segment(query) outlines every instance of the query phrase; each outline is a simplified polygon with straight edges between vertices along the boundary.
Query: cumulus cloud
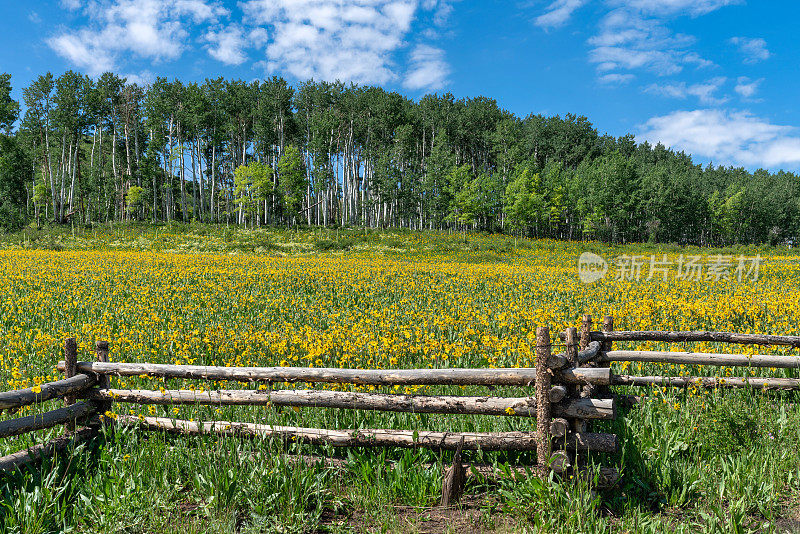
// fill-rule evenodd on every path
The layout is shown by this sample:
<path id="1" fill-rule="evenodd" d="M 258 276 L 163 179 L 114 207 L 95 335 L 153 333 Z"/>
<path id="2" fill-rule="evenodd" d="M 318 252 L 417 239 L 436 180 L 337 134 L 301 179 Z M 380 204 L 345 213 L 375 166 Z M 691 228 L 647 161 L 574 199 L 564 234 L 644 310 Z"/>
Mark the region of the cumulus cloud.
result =
<path id="1" fill-rule="evenodd" d="M 738 77 L 736 85 L 734 89 L 743 99 L 751 99 L 756 93 L 760 84 L 764 81 L 764 77 L 756 80 L 751 80 L 747 77 Z"/>
<path id="2" fill-rule="evenodd" d="M 586 4 L 588 0 L 556 0 L 547 7 L 544 13 L 535 19 L 535 24 L 543 28 L 558 27 L 564 25 L 576 10 Z"/>
<path id="3" fill-rule="evenodd" d="M 673 33 L 660 19 L 648 17 L 641 13 L 627 8 L 619 8 L 606 14 L 600 22 L 598 33 L 587 41 L 590 45 L 589 60 L 597 65 L 597 69 L 601 74 L 621 70 L 645 70 L 658 75 L 672 75 L 681 72 L 686 65 L 701 67 L 710 66 L 712 63 L 700 57 L 697 53 L 690 50 L 690 46 L 694 44 L 695 38 L 689 35 Z"/>
<path id="4" fill-rule="evenodd" d="M 637 141 L 647 141 L 653 144 L 660 142 L 672 148 L 710 159 L 719 164 L 772 168 L 800 166 L 800 133 L 796 127 L 772 124 L 769 120 L 757 117 L 746 111 L 728 111 L 712 109 L 701 109 L 693 111 L 678 111 L 648 120 L 637 137 Z"/>
<path id="5" fill-rule="evenodd" d="M 728 101 L 728 97 L 717 97 L 716 94 L 727 80 L 725 77 L 715 77 L 703 83 L 691 84 L 687 84 L 684 82 L 660 84 L 652 84 L 645 89 L 647 92 L 673 98 L 684 99 L 690 96 L 697 97 L 701 104 L 710 105 L 719 105 Z"/>
<path id="6" fill-rule="evenodd" d="M 249 40 L 245 33 L 240 26 L 234 24 L 217 31 L 211 30 L 207 31 L 202 38 L 208 43 L 207 48 L 209 55 L 220 62 L 230 65 L 241 65 L 247 58 L 244 50 L 248 45 Z"/>
<path id="7" fill-rule="evenodd" d="M 595 65 L 601 82 L 606 83 L 618 80 L 630 80 L 624 74 L 633 71 L 646 71 L 661 76 L 675 75 L 688 67 L 700 68 L 709 67 L 714 64 L 691 49 L 696 40 L 693 36 L 674 32 L 669 25 L 672 20 L 681 16 L 697 17 L 729 5 L 738 4 L 743 0 L 605 0 L 596 4 L 604 11 L 594 33 L 588 40 L 589 48 L 589 61 Z M 564 25 L 578 8 L 589 2 L 586 0 L 555 0 L 546 7 L 534 21 L 539 27 L 548 28 Z"/>
<path id="8" fill-rule="evenodd" d="M 218 0 L 59 0 L 63 8 L 77 11 L 83 22 L 76 26 L 59 30 L 46 41 L 52 50 L 92 76 L 108 70 L 124 70 L 130 57 L 147 60 L 153 63 L 177 60 L 189 46 L 202 46 L 211 58 L 227 65 L 243 65 L 254 48 L 260 51 L 255 65 L 270 72 L 301 79 L 339 80 L 362 83 L 402 82 L 408 88 L 440 88 L 445 84 L 450 70 L 443 51 L 436 43 L 457 0 L 242 0 L 236 3 L 242 13 L 241 19 L 232 20 L 230 11 Z"/>
<path id="9" fill-rule="evenodd" d="M 433 90 L 442 88 L 446 83 L 450 69 L 445 59 L 445 55 L 443 50 L 427 45 L 418 45 L 414 50 L 411 56 L 410 66 L 406 75 L 403 85 L 407 88 L 414 90 L 425 89 L 429 89 Z"/>
<path id="10" fill-rule="evenodd" d="M 399 79 L 402 68 L 397 65 L 395 54 L 408 45 L 405 41 L 420 7 L 429 10 L 433 17 L 445 18 L 449 12 L 450 2 L 425 0 L 422 4 L 417 0 L 341 0 L 334 2 L 323 0 L 246 0 L 240 3 L 246 20 L 267 30 L 269 38 L 265 48 L 266 60 L 264 64 L 269 71 L 286 73 L 300 79 L 344 80 L 365 83 L 386 83 Z M 411 56 L 412 64 L 406 78 L 407 86 L 422 87 L 422 81 L 429 80 L 431 87 L 444 82 L 447 70 L 442 53 L 430 45 L 418 44 Z"/>
<path id="11" fill-rule="evenodd" d="M 762 38 L 733 37 L 729 39 L 729 43 L 737 47 L 740 53 L 744 56 L 743 61 L 746 63 L 751 64 L 768 59 L 772 55 L 768 49 L 766 41 Z"/>
<path id="12" fill-rule="evenodd" d="M 176 59 L 182 54 L 188 34 L 188 27 L 193 24 L 212 23 L 230 12 L 217 3 L 204 0 L 103 0 L 86 4 L 81 11 L 90 21 L 83 27 L 65 30 L 48 39 L 47 43 L 55 52 L 92 75 L 116 68 L 118 58 L 125 53 L 156 61 Z M 69 7 L 73 4 L 72 0 L 62 0 L 63 4 Z"/>

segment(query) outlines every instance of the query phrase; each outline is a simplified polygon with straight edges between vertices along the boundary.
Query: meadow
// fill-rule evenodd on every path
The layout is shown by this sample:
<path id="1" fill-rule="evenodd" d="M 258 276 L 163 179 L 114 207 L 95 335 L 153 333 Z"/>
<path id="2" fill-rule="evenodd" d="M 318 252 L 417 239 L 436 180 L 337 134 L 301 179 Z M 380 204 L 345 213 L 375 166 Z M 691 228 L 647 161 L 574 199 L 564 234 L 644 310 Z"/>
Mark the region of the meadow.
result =
<path id="1" fill-rule="evenodd" d="M 80 359 L 91 359 L 95 340 L 109 340 L 112 360 L 195 364 L 372 368 L 532 366 L 535 326 L 550 325 L 556 352 L 561 350 L 556 333 L 579 323 L 582 314 L 613 315 L 617 330 L 709 330 L 800 335 L 800 252 L 776 248 L 689 249 L 672 246 L 533 241 L 504 236 L 352 230 L 246 230 L 198 225 L 147 227 L 124 225 L 92 229 L 28 230 L 0 238 L 0 378 L 4 389 L 23 388 L 61 377 L 55 369 L 65 336 L 78 338 Z M 600 427 L 621 436 L 621 452 L 595 460 L 623 471 L 618 487 L 595 495 L 584 480 L 542 481 L 532 476 L 491 481 L 471 477 L 463 506 L 442 519 L 437 509 L 443 465 L 450 463 L 451 454 L 426 451 L 335 449 L 272 441 L 173 437 L 110 426 L 99 442 L 30 471 L 3 478 L 0 523 L 4 532 L 451 532 L 800 532 L 800 397 L 797 393 L 657 388 L 615 388 L 615 392 L 644 394 L 645 402 Z M 181 406 L 144 409 L 117 404 L 111 414 L 156 415 L 196 420 L 216 419 L 328 428 L 392 428 L 465 431 L 534 430 L 536 422 L 524 418 L 385 413 L 348 410 Z M 799 376 L 796 370 L 700 369 L 690 366 L 615 363 L 615 371 L 670 375 Z M 112 379 L 112 387 L 157 389 L 250 387 L 241 385 L 134 377 Z M 612 263 L 608 277 L 588 285 L 578 280 L 577 261 L 584 251 L 592 251 Z M 724 276 L 682 277 L 678 265 L 695 255 L 706 265 L 723 257 L 731 264 Z M 467 461 L 502 466 L 532 464 L 532 454 L 465 452 Z M 404 393 L 487 392 L 481 387 L 393 387 L 384 390 Z M 620 277 L 613 258 L 646 257 L 641 276 Z M 700 343 L 683 345 L 688 351 L 757 353 L 759 348 Z M 59 433 L 54 431 L 0 441 L 1 455 Z M 758 275 L 736 279 L 737 258 L 760 258 Z M 344 459 L 335 466 L 291 459 L 297 453 Z M 669 265 L 663 274 L 647 276 L 651 254 Z M 632 349 L 667 348 L 667 344 L 617 344 Z M 54 401 L 2 418 L 53 408 Z M 492 394 L 519 394 L 522 388 L 499 388 Z"/>

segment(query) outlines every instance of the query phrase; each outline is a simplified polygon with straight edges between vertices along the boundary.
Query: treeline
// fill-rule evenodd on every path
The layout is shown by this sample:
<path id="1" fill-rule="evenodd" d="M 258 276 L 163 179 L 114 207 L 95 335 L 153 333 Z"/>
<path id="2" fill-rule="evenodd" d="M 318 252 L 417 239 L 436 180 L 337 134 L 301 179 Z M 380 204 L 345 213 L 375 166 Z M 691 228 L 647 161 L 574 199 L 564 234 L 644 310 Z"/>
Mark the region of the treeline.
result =
<path id="1" fill-rule="evenodd" d="M 279 77 L 253 83 L 219 78 L 189 84 L 160 78 L 144 88 L 109 72 L 95 79 L 70 71 L 56 78 L 48 72 L 23 89 L 24 115 L 11 97 L 10 75 L 0 75 L 0 226 L 9 229 L 33 222 L 88 223 L 126 220 L 227 222 L 245 225 L 347 225 L 383 227 L 478 229 L 553 238 L 710 244 L 795 242 L 800 232 L 800 199 L 797 174 L 694 165 L 689 155 L 646 143 L 637 144 L 631 134 L 618 138 L 600 134 L 585 117 L 530 115 L 521 120 L 489 98 L 456 99 L 450 94 L 426 95 L 416 102 L 378 87 L 309 81 L 293 87 Z"/>

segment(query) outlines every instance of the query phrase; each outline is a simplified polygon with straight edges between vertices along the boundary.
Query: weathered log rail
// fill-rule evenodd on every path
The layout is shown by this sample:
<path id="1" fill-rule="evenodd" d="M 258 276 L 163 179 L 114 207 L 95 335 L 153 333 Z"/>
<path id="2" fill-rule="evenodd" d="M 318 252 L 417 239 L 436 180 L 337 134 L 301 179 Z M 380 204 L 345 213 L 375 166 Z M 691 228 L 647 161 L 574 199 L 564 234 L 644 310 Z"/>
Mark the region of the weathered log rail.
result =
<path id="1" fill-rule="evenodd" d="M 532 386 L 536 379 L 536 368 L 463 369 L 457 368 L 435 369 L 355 369 L 288 367 L 234 367 L 179 365 L 144 363 L 130 363 L 78 362 L 76 368 L 82 373 L 110 376 L 137 376 L 146 375 L 150 377 L 223 381 L 281 383 L 343 383 L 359 385 L 387 386 L 400 385 L 443 385 Z M 558 368 L 556 373 L 566 384 L 592 384 L 609 385 L 612 373 L 609 368 Z M 62 372 L 65 368 L 65 362 L 61 360 L 56 367 Z M 564 359 L 556 359 L 557 365 L 564 366 Z"/>
<path id="2" fill-rule="evenodd" d="M 74 446 L 91 438 L 98 430 L 94 427 L 76 429 L 78 423 L 86 422 L 101 410 L 101 406 L 92 401 L 75 403 L 75 396 L 84 393 L 98 382 L 96 377 L 84 374 L 76 374 L 75 367 L 77 360 L 77 344 L 74 338 L 67 338 L 64 343 L 65 367 L 66 379 L 45 383 L 25 389 L 0 392 L 0 411 L 7 410 L 12 414 L 24 407 L 63 397 L 66 406 L 60 408 L 0 422 L 0 439 L 65 425 L 66 433 L 45 443 L 38 444 L 24 450 L 0 457 L 0 472 L 12 471 L 39 459 Z"/>
<path id="3" fill-rule="evenodd" d="M 64 398 L 66 406 L 48 413 L 0 422 L 0 438 L 63 423 L 71 432 L 50 442 L 0 459 L 0 470 L 15 468 L 90 438 L 96 427 L 74 431 L 77 424 L 90 419 L 96 424 L 107 414 L 117 424 L 136 425 L 143 430 L 158 430 L 192 435 L 210 433 L 299 441 L 336 446 L 387 447 L 421 447 L 456 451 L 460 466 L 460 450 L 513 451 L 537 451 L 538 471 L 573 472 L 573 458 L 577 451 L 612 453 L 620 448 L 616 435 L 587 431 L 586 424 L 569 427 L 563 421 L 613 420 L 617 415 L 613 396 L 578 395 L 582 388 L 608 387 L 613 381 L 610 368 L 595 364 L 602 344 L 595 342 L 566 354 L 552 354 L 549 328 L 537 328 L 536 368 L 427 369 L 353 369 L 282 367 L 232 367 L 109 362 L 108 342 L 100 341 L 96 343 L 96 361 L 77 361 L 77 344 L 74 339 L 65 340 L 65 358 L 56 367 L 66 375 L 66 379 L 21 391 L 0 393 L 0 408 L 13 409 L 51 399 Z M 536 418 L 536 431 L 494 432 L 444 432 L 432 430 L 376 429 L 334 429 L 291 427 L 221 421 L 188 421 L 159 417 L 135 417 L 111 414 L 114 403 L 149 405 L 262 406 L 370 410 L 409 413 L 426 413 Z M 525 396 L 409 395 L 391 393 L 288 388 L 292 384 L 352 384 L 358 386 L 476 386 L 529 388 Z M 219 390 L 215 389 L 151 390 L 111 389 L 110 377 L 146 376 L 155 378 L 267 384 L 255 389 Z M 460 471 L 453 466 L 446 491 L 459 493 L 464 477 L 455 477 Z M 606 481 L 616 478 L 607 474 Z"/>
<path id="4" fill-rule="evenodd" d="M 335 430 L 224 421 L 191 421 L 161 417 L 137 417 L 120 415 L 116 422 L 154 430 L 163 430 L 173 433 L 188 435 L 217 434 L 252 437 L 275 438 L 286 440 L 298 440 L 313 444 L 327 444 L 337 447 L 367 446 L 374 447 L 426 448 L 445 450 L 455 450 L 463 442 L 463 450 L 506 451 L 536 451 L 536 437 L 529 432 L 520 431 L 502 432 L 457 432 L 415 431 L 388 429 L 359 429 Z M 586 433 L 582 434 L 572 434 L 564 440 L 566 447 L 573 449 L 578 448 L 602 452 L 615 452 L 618 448 L 617 437 L 611 434 Z"/>
<path id="5" fill-rule="evenodd" d="M 83 402 L 39 414 L 7 420 L 0 422 L 0 438 L 5 438 L 35 431 L 54 427 L 59 425 L 73 423 L 79 420 L 83 420 L 92 415 L 97 411 L 96 406 L 90 402 Z"/>
<path id="6" fill-rule="evenodd" d="M 552 354 L 549 328 L 536 329 L 536 367 L 487 369 L 352 369 L 285 367 L 232 367 L 109 362 L 108 342 L 96 343 L 96 361 L 77 361 L 77 343 L 71 338 L 64 341 L 64 360 L 57 364 L 65 379 L 21 390 L 0 392 L 0 410 L 14 410 L 62 397 L 66 406 L 54 410 L 0 422 L 0 439 L 65 424 L 68 433 L 46 443 L 0 458 L 0 471 L 7 471 L 92 438 L 98 426 L 76 429 L 79 424 L 98 421 L 116 403 L 147 405 L 270 406 L 280 407 L 373 410 L 392 412 L 499 416 L 536 418 L 535 431 L 495 432 L 444 432 L 432 430 L 368 429 L 345 430 L 278 426 L 227 421 L 188 421 L 170 418 L 118 416 L 116 422 L 145 429 L 195 435 L 211 433 L 298 441 L 336 446 L 385 447 L 418 447 L 458 451 L 448 476 L 447 492 L 459 492 L 460 450 L 511 451 L 536 451 L 539 472 L 573 473 L 586 463 L 585 452 L 612 453 L 620 449 L 617 435 L 592 431 L 593 421 L 612 420 L 617 416 L 615 398 L 609 386 L 637 386 L 721 388 L 800 389 L 800 378 L 697 376 L 640 376 L 612 373 L 613 362 L 639 362 L 703 366 L 800 369 L 800 356 L 723 354 L 687 352 L 612 350 L 613 342 L 709 342 L 800 347 L 800 337 L 703 331 L 615 331 L 612 317 L 603 317 L 603 331 L 592 331 L 592 317 L 585 315 L 579 329 L 569 328 L 559 335 L 567 347 L 562 354 Z M 364 386 L 502 386 L 529 388 L 524 396 L 406 395 L 392 393 L 281 388 L 294 383 L 311 387 L 318 383 Z M 147 377 L 267 384 L 258 389 L 210 390 L 135 390 L 110 388 L 110 377 Z"/>
<path id="7" fill-rule="evenodd" d="M 674 376 L 648 376 L 614 375 L 612 384 L 620 386 L 651 386 L 684 388 L 688 387 L 709 388 L 743 388 L 748 387 L 762 389 L 782 389 L 787 390 L 800 389 L 800 379 L 790 378 L 735 377 Z"/>
<path id="8" fill-rule="evenodd" d="M 627 362 L 660 363 L 733 367 L 786 368 L 800 368 L 800 357 L 794 356 L 768 355 L 744 355 L 680 352 L 650 351 L 637 351 L 617 350 L 600 353 L 600 362 Z"/>
<path id="9" fill-rule="evenodd" d="M 651 342 L 684 343 L 707 342 L 744 345 L 777 346 L 800 348 L 800 336 L 751 334 L 711 331 L 618 331 L 609 328 L 602 331 L 593 331 L 589 329 L 582 333 L 581 339 L 587 344 L 601 343 L 600 350 L 586 357 L 586 361 L 608 364 L 615 362 L 629 362 L 718 367 L 738 367 L 768 369 L 800 369 L 800 356 L 793 355 L 708 353 L 679 351 L 611 350 L 611 342 Z M 617 375 L 611 374 L 611 385 L 624 386 L 694 387 L 711 388 L 747 388 L 800 390 L 800 378 L 745 377 L 725 376 L 647 376 Z M 568 340 L 567 332 L 560 334 L 560 340 Z"/>
<path id="10" fill-rule="evenodd" d="M 220 390 L 199 392 L 195 390 L 173 390 L 155 391 L 147 390 L 95 389 L 84 392 L 85 398 L 146 405 L 201 405 L 224 406 L 231 405 L 278 406 L 372 410 L 393 412 L 536 417 L 536 397 L 447 396 L 409 395 L 315 390 Z M 615 418 L 614 399 L 576 399 L 555 406 L 554 414 L 559 416 L 610 420 Z"/>
<path id="11" fill-rule="evenodd" d="M 795 348 L 800 348 L 800 336 L 765 335 L 761 334 L 745 334 L 725 332 L 703 331 L 611 331 L 607 332 L 591 331 L 587 334 L 591 341 L 605 342 L 610 341 L 667 342 L 713 342 L 749 345 L 778 346 L 789 346 Z"/>
<path id="12" fill-rule="evenodd" d="M 37 393 L 33 388 L 0 392 L 0 410 L 14 410 L 26 406 L 79 393 L 87 389 L 96 384 L 96 379 L 92 376 L 81 374 L 69 378 L 39 385 Z"/>

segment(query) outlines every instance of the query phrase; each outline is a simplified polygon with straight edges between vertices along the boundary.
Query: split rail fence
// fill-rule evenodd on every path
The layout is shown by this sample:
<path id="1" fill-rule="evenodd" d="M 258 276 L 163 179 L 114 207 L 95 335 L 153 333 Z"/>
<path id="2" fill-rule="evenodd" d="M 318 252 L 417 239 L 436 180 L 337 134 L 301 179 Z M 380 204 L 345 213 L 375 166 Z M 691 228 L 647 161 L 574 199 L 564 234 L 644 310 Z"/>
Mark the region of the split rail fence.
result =
<path id="1" fill-rule="evenodd" d="M 13 470 L 89 439 L 96 433 L 103 415 L 111 411 L 113 402 L 146 405 L 239 405 L 353 409 L 397 412 L 528 417 L 536 419 L 536 431 L 492 432 L 447 432 L 431 430 L 373 429 L 342 430 L 268 425 L 228 421 L 191 421 L 161 417 L 117 416 L 116 423 L 135 425 L 142 429 L 190 435 L 213 434 L 289 439 L 336 446 L 428 448 L 457 451 L 443 481 L 443 505 L 458 498 L 467 471 L 460 459 L 462 450 L 509 451 L 536 451 L 538 473 L 572 473 L 582 469 L 586 452 L 613 453 L 620 449 L 617 435 L 592 431 L 591 422 L 616 419 L 618 397 L 612 394 L 609 386 L 736 387 L 800 389 L 800 378 L 747 378 L 639 376 L 612 374 L 611 362 L 647 362 L 715 366 L 800 368 L 799 356 L 710 354 L 683 352 L 613 350 L 612 343 L 627 341 L 670 342 L 718 342 L 757 345 L 780 345 L 800 348 L 800 337 L 712 332 L 614 331 L 612 317 L 604 317 L 601 331 L 592 331 L 592 316 L 585 315 L 580 328 L 569 328 L 560 334 L 566 351 L 553 355 L 549 327 L 539 327 L 536 332 L 536 363 L 534 368 L 466 369 L 385 369 L 377 370 L 282 367 L 225 367 L 109 362 L 108 342 L 97 341 L 95 361 L 78 361 L 76 339 L 65 339 L 64 360 L 57 365 L 66 378 L 37 387 L 0 393 L 0 409 L 12 410 L 53 399 L 64 399 L 65 406 L 45 413 L 0 421 L 0 439 L 65 424 L 67 432 L 52 441 L 0 458 L 0 471 Z M 277 384 L 286 383 L 326 383 L 383 386 L 409 385 L 510 386 L 528 388 L 528 395 L 518 397 L 385 394 L 373 392 L 347 392 L 310 389 L 228 390 L 127 390 L 110 388 L 110 376 L 142 376 L 166 378 Z M 614 485 L 619 474 L 611 467 L 594 472 L 599 487 Z"/>

